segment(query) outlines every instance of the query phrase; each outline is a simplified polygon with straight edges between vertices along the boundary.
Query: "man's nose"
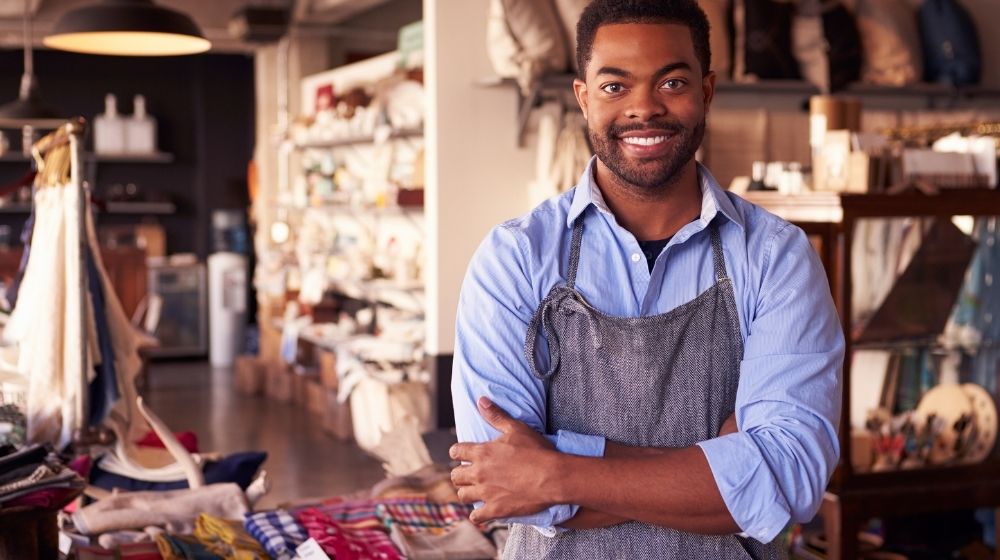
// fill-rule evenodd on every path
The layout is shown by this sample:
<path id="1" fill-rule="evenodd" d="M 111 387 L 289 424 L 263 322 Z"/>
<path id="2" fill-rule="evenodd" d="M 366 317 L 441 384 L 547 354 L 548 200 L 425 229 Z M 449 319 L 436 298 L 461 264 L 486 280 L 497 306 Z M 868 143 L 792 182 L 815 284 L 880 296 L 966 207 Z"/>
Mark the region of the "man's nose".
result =
<path id="1" fill-rule="evenodd" d="M 626 113 L 627 118 L 642 121 L 647 121 L 653 118 L 665 115 L 668 111 L 667 106 L 657 90 L 646 88 L 639 88 L 634 90 L 630 98 Z"/>

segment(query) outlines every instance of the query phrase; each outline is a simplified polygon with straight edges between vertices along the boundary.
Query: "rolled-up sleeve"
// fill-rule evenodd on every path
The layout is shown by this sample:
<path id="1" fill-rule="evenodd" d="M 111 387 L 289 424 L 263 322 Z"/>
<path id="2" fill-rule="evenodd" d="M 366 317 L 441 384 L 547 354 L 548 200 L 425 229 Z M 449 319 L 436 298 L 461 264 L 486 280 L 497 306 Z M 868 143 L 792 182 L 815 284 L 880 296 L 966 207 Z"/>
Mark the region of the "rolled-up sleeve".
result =
<path id="1" fill-rule="evenodd" d="M 826 486 L 840 456 L 836 429 L 840 418 L 844 340 L 824 270 L 803 231 L 785 223 L 774 231 L 766 252 L 759 283 L 756 310 L 747 334 L 736 404 L 737 433 L 700 443 L 724 501 L 735 521 L 746 534 L 764 543 L 772 541 L 789 521 L 804 522 L 812 518 L 820 506 Z"/>
<path id="2" fill-rule="evenodd" d="M 496 438 L 500 433 L 481 418 L 476 406 L 477 399 L 485 395 L 516 419 L 526 423 L 539 432 L 545 433 L 546 394 L 544 384 L 531 373 L 523 351 L 528 324 L 539 302 L 532 285 L 516 232 L 505 226 L 496 227 L 479 247 L 472 260 L 463 283 L 457 312 L 456 339 L 452 381 L 452 392 L 457 432 L 459 441 L 486 442 Z M 560 452 L 588 456 L 603 456 L 605 438 L 561 431 L 547 436 Z M 578 508 L 574 505 L 558 505 L 534 515 L 506 520 L 536 526 L 542 534 L 555 535 L 555 526 L 573 518 Z"/>

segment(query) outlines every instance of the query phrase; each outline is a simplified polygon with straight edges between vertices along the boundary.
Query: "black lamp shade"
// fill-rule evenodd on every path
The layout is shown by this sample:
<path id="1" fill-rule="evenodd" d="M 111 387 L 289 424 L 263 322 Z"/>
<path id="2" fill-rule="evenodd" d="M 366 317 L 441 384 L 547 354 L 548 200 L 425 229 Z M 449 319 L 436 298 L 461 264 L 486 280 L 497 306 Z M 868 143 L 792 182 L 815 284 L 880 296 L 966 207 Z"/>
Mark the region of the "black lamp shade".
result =
<path id="1" fill-rule="evenodd" d="M 20 128 L 26 126 L 31 126 L 38 129 L 56 129 L 67 121 L 63 116 L 43 102 L 39 94 L 37 82 L 33 75 L 25 74 L 22 78 L 20 94 L 17 99 L 0 106 L 0 128 Z"/>
<path id="2" fill-rule="evenodd" d="M 208 50 L 211 45 L 194 21 L 183 13 L 154 4 L 152 0 L 104 0 L 94 5 L 86 6 L 66 13 L 55 25 L 52 32 L 42 41 L 46 46 L 55 49 L 92 54 L 100 54 L 124 56 L 165 56 L 201 53 Z"/>

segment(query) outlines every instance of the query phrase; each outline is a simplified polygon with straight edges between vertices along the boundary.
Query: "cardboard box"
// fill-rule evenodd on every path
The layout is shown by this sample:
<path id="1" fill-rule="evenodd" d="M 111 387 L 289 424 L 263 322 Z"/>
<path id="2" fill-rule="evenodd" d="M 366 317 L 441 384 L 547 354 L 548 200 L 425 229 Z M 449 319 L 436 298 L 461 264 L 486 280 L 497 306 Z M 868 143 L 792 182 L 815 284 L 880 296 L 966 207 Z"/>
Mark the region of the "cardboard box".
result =
<path id="1" fill-rule="evenodd" d="M 279 361 L 270 361 L 266 368 L 266 393 L 267 397 L 278 402 L 288 403 L 293 399 L 293 375 L 285 364 Z"/>
<path id="2" fill-rule="evenodd" d="M 353 424 L 352 420 L 350 402 L 341 403 L 337 401 L 337 391 L 325 390 L 325 407 L 324 414 L 322 418 L 322 426 L 325 432 L 326 432 L 338 440 L 346 442 L 353 440 Z"/>
<path id="3" fill-rule="evenodd" d="M 265 369 L 263 364 L 256 356 L 240 356 L 236 358 L 234 369 L 234 379 L 235 389 L 240 393 L 248 395 L 259 395 L 263 393 L 265 385 Z"/>
<path id="4" fill-rule="evenodd" d="M 319 350 L 319 372 L 321 384 L 327 389 L 335 391 L 339 388 L 339 378 L 336 369 L 337 364 L 336 353 L 328 350 Z"/>

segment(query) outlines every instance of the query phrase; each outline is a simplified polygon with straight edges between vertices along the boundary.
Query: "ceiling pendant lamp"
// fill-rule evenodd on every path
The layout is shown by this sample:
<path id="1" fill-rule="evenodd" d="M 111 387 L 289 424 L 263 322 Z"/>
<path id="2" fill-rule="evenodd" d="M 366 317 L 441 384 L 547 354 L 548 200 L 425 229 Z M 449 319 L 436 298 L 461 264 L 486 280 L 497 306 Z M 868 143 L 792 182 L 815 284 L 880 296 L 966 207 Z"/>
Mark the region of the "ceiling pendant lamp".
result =
<path id="1" fill-rule="evenodd" d="M 33 56 L 31 30 L 31 20 L 29 10 L 29 0 L 24 1 L 25 6 L 23 20 L 23 45 L 24 67 L 20 87 L 18 99 L 0 106 L 0 127 L 9 128 L 33 127 L 40 129 L 58 128 L 66 121 L 57 112 L 46 105 L 41 99 L 38 83 L 33 71 Z"/>
<path id="2" fill-rule="evenodd" d="M 80 53 L 122 56 L 168 56 L 194 54 L 207 51 L 211 46 L 195 22 L 186 14 L 154 4 L 153 0 L 103 0 L 95 4 L 72 10 L 61 17 L 43 43 L 49 48 Z"/>

